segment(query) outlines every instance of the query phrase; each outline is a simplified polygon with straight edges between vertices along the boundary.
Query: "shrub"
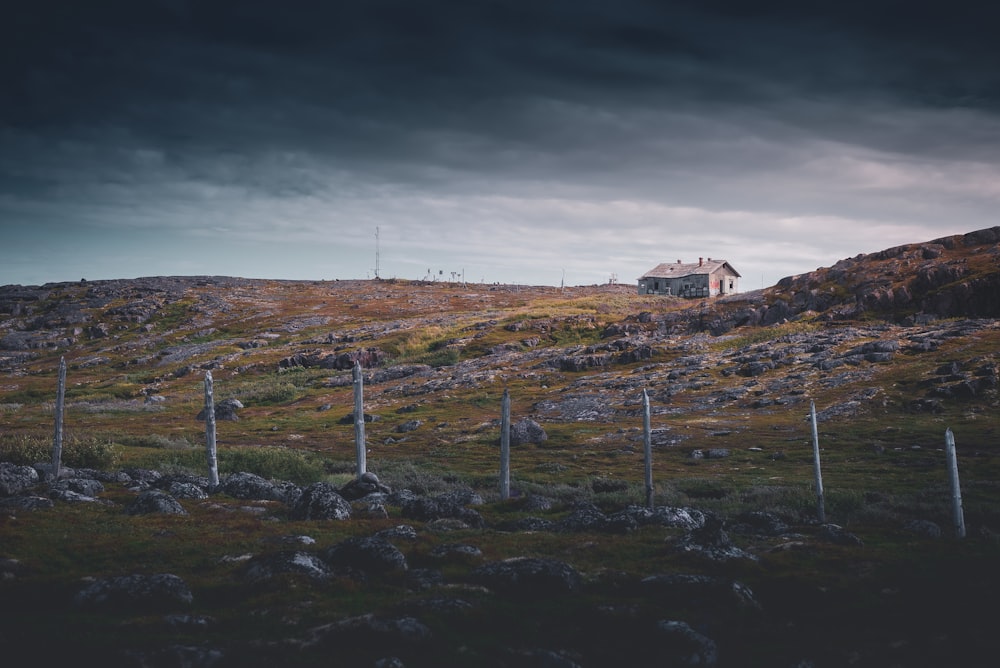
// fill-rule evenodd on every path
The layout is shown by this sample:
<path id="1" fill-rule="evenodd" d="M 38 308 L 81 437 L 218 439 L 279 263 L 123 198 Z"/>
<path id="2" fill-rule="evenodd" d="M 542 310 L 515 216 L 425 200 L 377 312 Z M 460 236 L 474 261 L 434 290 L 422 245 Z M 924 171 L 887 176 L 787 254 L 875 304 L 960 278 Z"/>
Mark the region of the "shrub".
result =
<path id="1" fill-rule="evenodd" d="M 93 438 L 85 439 L 66 437 L 63 441 L 61 460 L 62 464 L 69 467 L 80 468 L 112 469 L 120 464 L 123 453 L 122 446 L 109 440 Z M 0 459 L 22 465 L 30 466 L 42 462 L 50 462 L 52 458 L 53 439 L 36 436 L 18 436 L 0 443 Z"/>
<path id="2" fill-rule="evenodd" d="M 327 474 L 323 459 L 319 455 L 287 448 L 286 447 L 249 447 L 223 450 L 218 453 L 219 468 L 221 473 L 249 472 L 268 479 L 286 480 L 298 484 L 309 484 L 323 480 Z"/>

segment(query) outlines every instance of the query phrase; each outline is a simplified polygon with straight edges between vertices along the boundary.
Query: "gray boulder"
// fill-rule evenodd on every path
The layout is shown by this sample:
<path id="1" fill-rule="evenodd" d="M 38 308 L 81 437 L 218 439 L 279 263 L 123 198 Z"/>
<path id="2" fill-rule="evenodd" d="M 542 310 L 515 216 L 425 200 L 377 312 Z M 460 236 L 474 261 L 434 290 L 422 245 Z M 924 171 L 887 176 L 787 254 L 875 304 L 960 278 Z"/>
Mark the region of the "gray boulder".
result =
<path id="1" fill-rule="evenodd" d="M 304 575 L 315 580 L 324 580 L 329 578 L 331 574 L 325 562 L 314 554 L 298 551 L 284 551 L 276 553 L 256 556 L 250 559 L 245 566 L 244 577 L 251 582 L 259 583 L 271 580 L 281 575 L 288 574 Z"/>
<path id="2" fill-rule="evenodd" d="M 324 561 L 333 569 L 346 569 L 352 571 L 359 571 L 369 574 L 380 574 L 395 571 L 408 571 L 408 565 L 405 555 L 393 545 L 383 538 L 377 537 L 351 537 L 323 551 L 321 555 Z"/>
<path id="3" fill-rule="evenodd" d="M 536 444 L 541 443 L 547 440 L 547 434 L 540 424 L 530 418 L 525 418 L 510 426 L 510 442 L 512 446 L 527 444 Z"/>
<path id="4" fill-rule="evenodd" d="M 707 513 L 704 525 L 690 530 L 678 540 L 676 546 L 679 551 L 696 554 L 704 557 L 713 562 L 722 562 L 739 559 L 744 559 L 756 561 L 757 557 L 734 545 L 723 528 L 723 521 L 716 516 Z"/>
<path id="5" fill-rule="evenodd" d="M 402 516 L 409 519 L 428 522 L 446 519 L 454 519 L 459 520 L 471 527 L 481 528 L 485 526 L 485 519 L 476 511 L 463 505 L 460 498 L 446 495 L 437 497 L 415 497 L 404 502 L 401 508 Z"/>
<path id="6" fill-rule="evenodd" d="M 292 520 L 314 520 L 323 519 L 348 520 L 351 516 L 351 504 L 329 483 L 319 482 L 311 485 L 303 490 L 301 495 L 292 507 L 290 514 Z"/>
<path id="7" fill-rule="evenodd" d="M 39 476 L 37 471 L 33 467 L 17 465 L 9 462 L 0 462 L 0 496 L 14 496 L 30 489 L 39 483 Z"/>
<path id="8" fill-rule="evenodd" d="M 236 411 L 245 407 L 238 399 L 230 398 L 219 402 L 214 405 L 214 413 L 217 420 L 234 421 L 238 421 L 239 417 Z M 204 408 L 196 416 L 196 420 L 203 421 L 206 419 L 206 412 Z"/>
<path id="9" fill-rule="evenodd" d="M 168 490 L 170 495 L 176 498 L 197 499 L 203 499 L 208 498 L 207 492 L 201 487 L 193 483 L 185 482 L 175 481 L 170 484 Z"/>
<path id="10" fill-rule="evenodd" d="M 95 479 L 81 478 L 72 478 L 56 481 L 50 485 L 50 491 L 68 491 L 89 497 L 95 497 L 99 494 L 105 491 L 104 485 L 99 481 Z"/>
<path id="11" fill-rule="evenodd" d="M 552 559 L 528 557 L 518 557 L 499 561 L 489 562 L 475 569 L 471 575 L 476 582 L 490 588 L 512 594 L 526 596 L 543 596 L 576 593 L 582 588 L 583 581 L 579 572 L 567 563 Z"/>
<path id="12" fill-rule="evenodd" d="M 247 472 L 239 472 L 230 475 L 220 485 L 221 491 L 231 497 L 246 500 L 269 500 L 284 501 L 287 493 L 278 485 L 255 474 Z"/>
<path id="13" fill-rule="evenodd" d="M 76 605 L 83 608 L 109 607 L 120 608 L 140 608 L 144 610 L 156 610 L 171 609 L 191 604 L 193 600 L 192 592 L 181 578 L 172 574 L 160 574 L 150 575 L 134 574 L 132 575 L 95 580 L 77 593 L 74 600 Z"/>
<path id="14" fill-rule="evenodd" d="M 133 515 L 158 514 L 166 514 L 187 515 L 187 511 L 183 507 L 174 497 L 162 491 L 149 489 L 140 493 L 137 498 L 127 505 L 125 509 L 126 514 Z"/>

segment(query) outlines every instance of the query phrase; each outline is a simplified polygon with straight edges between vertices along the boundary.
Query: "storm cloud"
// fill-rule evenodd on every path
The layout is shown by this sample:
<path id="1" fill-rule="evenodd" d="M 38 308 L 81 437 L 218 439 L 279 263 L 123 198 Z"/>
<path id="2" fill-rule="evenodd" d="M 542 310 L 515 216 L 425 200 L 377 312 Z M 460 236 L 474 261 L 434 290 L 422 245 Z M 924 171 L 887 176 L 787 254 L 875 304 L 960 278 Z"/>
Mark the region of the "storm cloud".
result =
<path id="1" fill-rule="evenodd" d="M 3 10 L 0 57 L 6 99 L 0 107 L 0 284 L 164 274 L 220 274 L 283 278 L 373 277 L 378 228 L 382 277 L 414 278 L 465 270 L 467 280 L 549 284 L 606 282 L 613 275 L 625 283 L 662 261 L 724 256 L 745 275 L 744 288 L 756 287 L 859 253 L 995 225 L 1000 195 L 1000 51 L 992 34 L 1000 9 L 972 3 L 844 2 L 818 9 L 792 2 L 562 2 L 263 1 L 41 2 Z"/>

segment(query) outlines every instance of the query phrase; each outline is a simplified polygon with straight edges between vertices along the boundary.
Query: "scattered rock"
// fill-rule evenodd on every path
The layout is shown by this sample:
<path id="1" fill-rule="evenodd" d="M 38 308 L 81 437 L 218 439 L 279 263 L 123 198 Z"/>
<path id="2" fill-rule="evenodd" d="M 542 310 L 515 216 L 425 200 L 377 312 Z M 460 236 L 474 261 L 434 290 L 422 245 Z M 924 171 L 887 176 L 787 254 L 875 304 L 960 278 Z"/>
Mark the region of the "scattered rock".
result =
<path id="1" fill-rule="evenodd" d="M 283 551 L 277 553 L 254 556 L 245 563 L 244 575 L 247 580 L 254 583 L 269 581 L 281 575 L 288 574 L 295 574 L 304 575 L 315 580 L 324 580 L 330 577 L 330 571 L 326 564 L 321 558 L 314 554 L 298 551 Z"/>
<path id="2" fill-rule="evenodd" d="M 278 485 L 255 474 L 247 472 L 239 472 L 227 476 L 222 482 L 220 488 L 222 492 L 233 498 L 247 500 L 266 500 L 285 501 L 287 492 Z"/>
<path id="3" fill-rule="evenodd" d="M 333 570 L 346 569 L 350 571 L 359 571 L 369 574 L 380 574 L 396 571 L 408 571 L 408 564 L 405 556 L 400 550 L 383 538 L 375 536 L 369 537 L 351 537 L 322 552 L 322 558 Z"/>
<path id="4" fill-rule="evenodd" d="M 134 500 L 125 507 L 125 513 L 131 515 L 160 514 L 188 515 L 187 511 L 183 507 L 173 496 L 158 490 L 145 490 Z"/>
<path id="5" fill-rule="evenodd" d="M 656 646 L 655 653 L 661 665 L 676 666 L 695 666 L 709 668 L 716 665 L 718 658 L 718 652 L 716 643 L 707 637 L 696 631 L 683 621 L 660 620 L 657 624 L 659 642 Z"/>
<path id="6" fill-rule="evenodd" d="M 160 574 L 150 575 L 135 574 L 131 575 L 94 580 L 76 594 L 74 601 L 77 606 L 84 608 L 106 607 L 150 610 L 173 609 L 191 604 L 193 600 L 192 592 L 181 578 L 172 574 Z"/>
<path id="7" fill-rule="evenodd" d="M 582 577 L 576 569 L 564 562 L 552 559 L 528 557 L 518 557 L 499 561 L 489 562 L 475 569 L 471 575 L 474 581 L 495 590 L 518 595 L 531 596 L 539 596 L 577 593 L 582 587 Z"/>

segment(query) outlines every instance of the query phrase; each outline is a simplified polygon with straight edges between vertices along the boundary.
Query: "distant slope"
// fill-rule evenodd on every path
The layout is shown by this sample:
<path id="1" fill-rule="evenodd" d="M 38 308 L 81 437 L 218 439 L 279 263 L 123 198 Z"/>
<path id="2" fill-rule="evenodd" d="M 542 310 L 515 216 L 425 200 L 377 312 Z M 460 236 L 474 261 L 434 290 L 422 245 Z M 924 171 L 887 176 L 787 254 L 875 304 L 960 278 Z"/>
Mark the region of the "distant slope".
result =
<path id="1" fill-rule="evenodd" d="M 960 235 L 949 236 L 922 243 L 907 244 L 866 255 L 845 259 L 828 268 L 822 268 L 808 274 L 785 278 L 773 290 L 774 296 L 786 302 L 792 314 L 808 310 L 828 314 L 835 319 L 854 319 L 871 315 L 895 321 L 924 317 L 1000 317 L 1000 226 Z"/>

